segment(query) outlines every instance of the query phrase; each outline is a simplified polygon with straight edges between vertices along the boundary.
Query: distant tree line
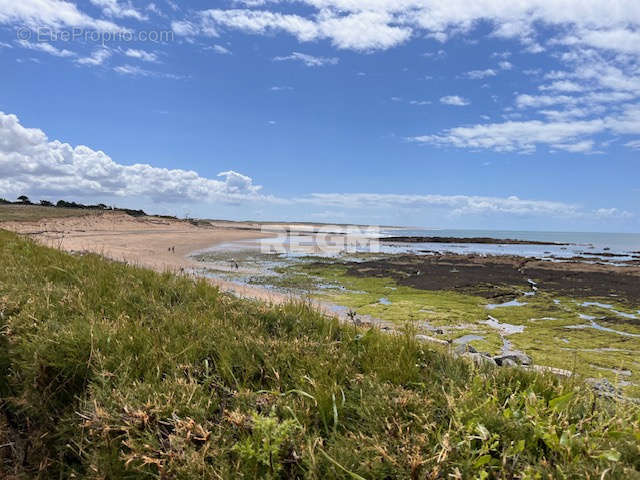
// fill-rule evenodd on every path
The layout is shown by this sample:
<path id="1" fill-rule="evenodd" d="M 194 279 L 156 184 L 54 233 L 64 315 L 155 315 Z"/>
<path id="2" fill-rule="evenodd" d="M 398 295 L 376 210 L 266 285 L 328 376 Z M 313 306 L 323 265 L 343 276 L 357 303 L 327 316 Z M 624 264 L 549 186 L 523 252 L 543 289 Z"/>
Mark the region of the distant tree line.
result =
<path id="1" fill-rule="evenodd" d="M 148 215 L 142 210 L 139 210 L 120 208 L 113 206 L 108 206 L 102 203 L 91 205 L 85 205 L 81 203 L 60 200 L 55 203 L 47 200 L 42 200 L 38 203 L 33 203 L 26 195 L 22 195 L 17 198 L 17 201 L 13 202 L 0 197 L 0 204 L 9 205 L 39 205 L 44 207 L 59 208 L 68 208 L 94 210 L 115 211 L 125 213 L 132 216 L 144 216 Z"/>

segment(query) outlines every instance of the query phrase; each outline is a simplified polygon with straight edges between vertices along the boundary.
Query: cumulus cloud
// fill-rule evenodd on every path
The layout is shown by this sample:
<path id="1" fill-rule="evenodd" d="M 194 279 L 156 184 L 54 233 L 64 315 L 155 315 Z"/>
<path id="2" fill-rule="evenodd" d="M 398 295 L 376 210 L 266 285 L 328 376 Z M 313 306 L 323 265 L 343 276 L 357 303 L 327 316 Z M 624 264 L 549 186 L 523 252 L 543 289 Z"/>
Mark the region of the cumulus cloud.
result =
<path id="1" fill-rule="evenodd" d="M 570 218 L 627 218 L 633 215 L 623 210 L 609 207 L 587 210 L 578 205 L 555 201 L 524 199 L 515 196 L 495 197 L 461 195 L 348 193 L 315 193 L 293 198 L 283 198 L 263 194 L 261 186 L 255 185 L 252 178 L 232 170 L 223 171 L 214 178 L 206 178 L 190 170 L 160 168 L 145 164 L 124 165 L 116 162 L 104 152 L 81 145 L 75 146 L 55 140 L 50 140 L 41 129 L 24 127 L 16 116 L 0 112 L 0 196 L 13 197 L 22 194 L 45 197 L 87 198 L 93 201 L 105 201 L 132 198 L 145 198 L 155 202 L 163 202 L 176 204 L 193 202 L 237 204 L 251 202 L 263 204 L 291 205 L 374 211 L 381 209 L 438 209 L 451 216 L 466 215 L 504 215 Z"/>
<path id="2" fill-rule="evenodd" d="M 548 90 L 552 91 L 569 92 L 580 92 L 584 91 L 586 87 L 575 82 L 567 80 L 559 80 L 547 85 L 540 85 L 538 90 L 546 91 Z"/>
<path id="3" fill-rule="evenodd" d="M 328 39 L 337 47 L 358 50 L 387 49 L 401 44 L 419 32 L 442 43 L 453 36 L 465 33 L 484 20 L 494 26 L 493 36 L 520 40 L 529 52 L 538 53 L 545 50 L 538 37 L 537 25 L 561 26 L 575 33 L 564 41 L 628 52 L 638 52 L 637 32 L 631 27 L 640 23 L 640 9 L 636 4 L 623 0 L 604 2 L 600 0 L 564 0 L 560 8 L 556 0 L 529 0 L 525 2 L 506 2 L 499 0 L 452 0 L 445 2 L 434 0 L 301 0 L 290 2 L 282 2 L 278 0 L 250 0 L 234 2 L 248 8 L 216 9 L 205 10 L 199 13 L 218 26 L 254 34 L 264 34 L 272 32 L 284 32 L 304 41 Z M 276 6 L 285 11 L 293 2 L 307 6 L 305 14 L 274 11 L 263 7 Z"/>
<path id="4" fill-rule="evenodd" d="M 117 197 L 146 197 L 157 201 L 196 202 L 235 202 L 260 198 L 260 186 L 254 185 L 251 178 L 230 170 L 220 173 L 217 179 L 204 178 L 193 171 L 159 168 L 146 164 L 123 165 L 112 160 L 106 153 L 81 145 L 75 147 L 55 140 L 51 141 L 41 129 L 25 128 L 16 116 L 0 112 L 0 194 L 8 196 L 25 193 L 36 195 L 77 196 L 98 198 Z"/>
<path id="5" fill-rule="evenodd" d="M 466 73 L 466 76 L 471 79 L 483 79 L 488 77 L 492 77 L 497 75 L 497 72 L 493 69 L 487 69 L 483 70 L 476 70 L 470 71 Z"/>
<path id="6" fill-rule="evenodd" d="M 459 106 L 466 106 L 470 104 L 470 101 L 460 96 L 456 95 L 450 95 L 448 96 L 444 96 L 440 98 L 440 103 L 448 105 Z"/>
<path id="7" fill-rule="evenodd" d="M 124 51 L 124 53 L 126 56 L 139 59 L 146 62 L 158 62 L 158 57 L 156 53 L 150 52 L 140 49 L 133 49 L 130 48 Z"/>
<path id="8" fill-rule="evenodd" d="M 502 152 L 512 152 L 531 153 L 536 150 L 536 146 L 541 144 L 571 152 L 590 152 L 595 142 L 587 137 L 604 132 L 620 135 L 640 134 L 640 104 L 626 105 L 620 114 L 579 121 L 554 121 L 546 122 L 538 120 L 518 121 L 510 121 L 502 123 L 483 124 L 447 129 L 439 134 L 411 137 L 410 140 L 420 143 L 471 149 L 486 149 Z"/>
<path id="9" fill-rule="evenodd" d="M 74 3 L 68 1 L 58 0 L 0 0 L 0 24 L 20 24 L 30 26 L 34 28 L 43 27 L 50 27 L 56 29 L 67 27 L 87 28 L 105 32 L 112 32 L 125 31 L 126 29 L 110 21 L 96 19 L 80 11 Z"/>
<path id="10" fill-rule="evenodd" d="M 592 47 L 622 53 L 640 55 L 640 32 L 636 30 L 631 30 L 621 26 L 610 29 L 582 29 L 558 40 L 556 42 L 567 45 L 578 45 Z"/>
<path id="11" fill-rule="evenodd" d="M 200 19 L 205 22 L 208 21 L 221 26 L 228 27 L 251 33 L 262 34 L 278 31 L 283 31 L 292 34 L 302 41 L 309 41 L 315 39 L 318 33 L 315 23 L 298 15 L 292 14 L 284 14 L 267 11 L 241 10 L 236 9 L 228 10 L 212 9 L 200 12 Z"/>
<path id="12" fill-rule="evenodd" d="M 215 32 L 219 27 L 233 29 L 255 34 L 264 34 L 278 32 L 284 32 L 294 36 L 303 43 L 320 39 L 329 39 L 334 46 L 341 49 L 364 50 L 386 49 L 402 43 L 409 39 L 412 32 L 410 28 L 393 25 L 394 19 L 392 15 L 380 10 L 362 10 L 346 15 L 341 15 L 329 9 L 322 9 L 314 18 L 310 19 L 297 14 L 286 14 L 264 10 L 234 9 L 227 10 L 211 9 L 200 12 L 199 17 L 200 24 L 212 26 Z"/>
<path id="13" fill-rule="evenodd" d="M 340 60 L 336 57 L 322 57 L 314 56 L 298 52 L 292 52 L 292 55 L 274 57 L 273 61 L 298 61 L 304 64 L 309 67 L 316 67 L 330 65 L 336 65 Z"/>

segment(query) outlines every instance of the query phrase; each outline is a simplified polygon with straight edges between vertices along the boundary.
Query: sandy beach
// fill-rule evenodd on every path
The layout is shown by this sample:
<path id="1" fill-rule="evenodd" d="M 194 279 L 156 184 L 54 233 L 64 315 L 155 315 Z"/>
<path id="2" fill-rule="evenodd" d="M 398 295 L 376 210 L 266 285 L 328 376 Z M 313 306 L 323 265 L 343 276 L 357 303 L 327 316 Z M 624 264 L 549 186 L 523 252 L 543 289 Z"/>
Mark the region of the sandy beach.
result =
<path id="1" fill-rule="evenodd" d="M 260 232 L 260 225 L 251 223 L 215 223 L 210 226 L 201 226 L 185 221 L 153 217 L 134 217 L 125 214 L 108 212 L 101 214 L 62 218 L 51 218 L 30 222 L 2 222 L 0 227 L 18 233 L 26 235 L 45 245 L 71 252 L 90 252 L 99 254 L 111 259 L 159 271 L 186 272 L 203 267 L 203 264 L 192 259 L 188 254 L 220 244 L 240 240 L 267 238 L 274 234 Z M 287 300 L 287 296 L 256 287 L 243 286 L 220 279 L 210 279 L 223 290 L 232 292 L 238 295 L 277 303 Z"/>

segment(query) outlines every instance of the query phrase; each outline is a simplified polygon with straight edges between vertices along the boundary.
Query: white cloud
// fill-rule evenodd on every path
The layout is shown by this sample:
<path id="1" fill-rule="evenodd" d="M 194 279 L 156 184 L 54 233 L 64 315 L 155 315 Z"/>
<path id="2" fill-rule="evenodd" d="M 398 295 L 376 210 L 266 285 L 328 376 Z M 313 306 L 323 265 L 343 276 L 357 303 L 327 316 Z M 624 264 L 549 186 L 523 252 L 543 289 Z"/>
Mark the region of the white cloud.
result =
<path id="1" fill-rule="evenodd" d="M 127 49 L 124 53 L 126 56 L 139 59 L 148 62 L 158 62 L 158 57 L 156 53 L 150 52 L 140 49 Z"/>
<path id="2" fill-rule="evenodd" d="M 18 194 L 76 196 L 99 198 L 114 197 L 147 197 L 156 201 L 177 202 L 235 202 L 261 198 L 259 186 L 254 185 L 251 178 L 233 171 L 226 171 L 219 174 L 220 179 L 211 179 L 202 177 L 193 171 L 159 168 L 146 164 L 123 165 L 115 162 L 106 154 L 81 145 L 74 147 L 56 140 L 50 141 L 42 130 L 23 127 L 17 117 L 0 112 L 0 193 L 5 196 L 14 196 Z"/>
<path id="3" fill-rule="evenodd" d="M 78 63 L 83 65 L 98 66 L 103 64 L 107 59 L 111 57 L 112 53 L 109 49 L 105 48 L 100 48 L 96 50 L 88 57 L 79 58 L 77 61 Z"/>
<path id="4" fill-rule="evenodd" d="M 332 193 L 320 194 L 316 193 L 305 197 L 296 199 L 297 202 L 342 209 L 400 209 L 405 208 L 414 210 L 423 209 L 442 209 L 452 215 L 488 215 L 493 214 L 500 215 L 554 217 L 561 218 L 595 218 L 620 217 L 627 218 L 633 216 L 630 212 L 623 211 L 616 208 L 602 208 L 590 211 L 577 205 L 554 201 L 521 199 L 517 196 L 501 197 L 474 196 L 464 195 L 416 195 L 394 194 L 358 193 Z"/>
<path id="5" fill-rule="evenodd" d="M 170 73 L 166 73 L 140 68 L 142 67 L 126 64 L 124 65 L 120 65 L 113 68 L 116 73 L 127 76 L 136 77 L 147 77 L 164 78 L 176 80 L 180 80 L 185 78 L 184 76 Z"/>
<path id="6" fill-rule="evenodd" d="M 90 0 L 91 3 L 102 9 L 103 13 L 107 16 L 121 18 L 133 18 L 139 20 L 147 20 L 148 18 L 133 7 L 130 1 L 125 2 L 121 2 L 117 0 Z"/>
<path id="7" fill-rule="evenodd" d="M 66 27 L 75 27 L 92 29 L 103 32 L 115 32 L 127 30 L 110 21 L 96 19 L 80 11 L 74 3 L 61 0 L 0 0 L 0 24 L 19 24 L 29 26 L 33 28 L 48 27 L 59 29 Z"/>
<path id="8" fill-rule="evenodd" d="M 261 194 L 262 187 L 255 185 L 251 177 L 230 170 L 219 173 L 216 178 L 206 178 L 193 171 L 160 168 L 145 164 L 124 165 L 116 162 L 105 153 L 82 145 L 74 146 L 55 140 L 49 140 L 42 130 L 35 128 L 24 128 L 16 116 L 0 112 L 0 196 L 9 197 L 25 194 L 36 197 L 88 199 L 93 202 L 111 199 L 145 198 L 157 203 L 165 202 L 173 204 L 194 202 L 235 204 L 253 202 L 287 205 L 313 205 L 325 208 L 354 209 L 437 209 L 450 216 L 469 215 L 501 215 L 570 218 L 630 218 L 631 213 L 615 208 L 584 209 L 580 206 L 557 201 L 522 199 L 516 196 L 496 197 L 460 195 L 348 193 L 315 193 L 293 198 L 282 198 Z"/>
<path id="9" fill-rule="evenodd" d="M 633 93 L 609 91 L 604 91 L 600 92 L 594 92 L 579 96 L 557 95 L 534 95 L 524 94 L 516 96 L 516 106 L 519 108 L 534 108 L 547 107 L 555 105 L 579 105 L 579 104 L 591 106 L 595 104 L 607 104 L 625 102 L 631 100 L 635 97 Z"/>
<path id="10" fill-rule="evenodd" d="M 118 73 L 123 75 L 136 76 L 152 76 L 153 72 L 149 70 L 143 69 L 140 67 L 126 64 L 124 65 L 116 66 L 113 70 Z"/>
<path id="11" fill-rule="evenodd" d="M 594 144 L 593 140 L 587 137 L 606 132 L 617 135 L 640 135 L 640 104 L 625 105 L 621 113 L 588 120 L 576 121 L 566 119 L 547 122 L 537 120 L 515 121 L 459 127 L 448 129 L 436 135 L 411 136 L 410 140 L 420 143 L 471 149 L 486 149 L 502 152 L 532 153 L 540 144 L 572 152 L 590 152 Z"/>
<path id="12" fill-rule="evenodd" d="M 328 39 L 339 49 L 368 50 L 386 49 L 400 44 L 411 38 L 411 28 L 393 25 L 393 16 L 383 11 L 362 10 L 346 15 L 340 15 L 329 9 L 322 9 L 312 20 L 296 14 L 286 14 L 262 10 L 234 9 L 227 10 L 211 9 L 200 12 L 200 19 L 203 25 L 212 24 L 215 31 L 218 27 L 230 28 L 254 34 L 264 34 L 276 32 L 285 32 L 294 36 L 303 43 L 320 39 Z"/>
<path id="13" fill-rule="evenodd" d="M 476 70 L 470 71 L 466 73 L 466 76 L 471 79 L 483 79 L 488 77 L 492 77 L 497 75 L 496 71 L 492 69 L 487 69 L 483 70 Z"/>
<path id="14" fill-rule="evenodd" d="M 557 149 L 566 151 L 572 153 L 587 153 L 592 151 L 594 146 L 594 140 L 584 140 L 582 141 L 578 141 L 574 143 L 562 144 L 564 143 L 551 145 L 551 147 Z"/>
<path id="15" fill-rule="evenodd" d="M 605 122 L 601 120 L 566 122 L 551 122 L 547 123 L 536 120 L 528 121 L 509 121 L 504 123 L 480 124 L 467 127 L 457 127 L 446 130 L 440 134 L 412 137 L 411 140 L 421 143 L 432 144 L 442 146 L 452 146 L 457 148 L 488 149 L 500 152 L 517 152 L 527 153 L 534 152 L 537 144 L 557 145 L 567 145 L 578 142 L 581 136 L 593 134 L 603 131 L 606 127 Z"/>
<path id="16" fill-rule="evenodd" d="M 640 138 L 639 140 L 635 140 L 625 143 L 625 146 L 630 148 L 634 150 L 640 150 Z"/>
<path id="17" fill-rule="evenodd" d="M 32 42 L 25 40 L 18 40 L 17 43 L 24 48 L 32 50 L 40 51 L 54 56 L 61 57 L 72 57 L 76 54 L 66 49 L 60 49 L 46 42 Z"/>
<path id="18" fill-rule="evenodd" d="M 152 2 L 147 5 L 146 10 L 147 10 L 159 16 L 165 16 L 161 9 L 154 3 Z"/>
<path id="19" fill-rule="evenodd" d="M 466 106 L 470 104 L 470 101 L 460 96 L 456 95 L 451 95 L 447 96 L 444 96 L 440 98 L 440 102 L 443 104 L 451 105 L 456 106 Z"/>
<path id="20" fill-rule="evenodd" d="M 550 90 L 550 91 L 573 92 L 580 92 L 584 91 L 586 87 L 575 82 L 570 81 L 566 80 L 559 80 L 555 81 L 548 85 L 543 85 L 539 86 L 539 90 L 545 91 Z"/>
<path id="21" fill-rule="evenodd" d="M 564 95 L 537 95 L 521 94 L 516 97 L 516 106 L 519 108 L 532 108 L 547 107 L 560 104 L 574 104 L 578 101 L 577 97 L 573 97 Z"/>
<path id="22" fill-rule="evenodd" d="M 266 11 L 242 10 L 235 9 L 229 10 L 212 9 L 200 12 L 201 20 L 211 22 L 215 25 L 232 28 L 251 33 L 262 34 L 278 31 L 284 31 L 293 35 L 302 41 L 309 41 L 318 37 L 318 30 L 314 22 L 297 15 L 290 14 L 288 15 Z"/>
<path id="23" fill-rule="evenodd" d="M 200 31 L 198 27 L 191 22 L 187 21 L 172 21 L 171 26 L 172 30 L 176 35 L 183 36 L 193 36 L 197 35 Z"/>
<path id="24" fill-rule="evenodd" d="M 277 86 L 273 86 L 269 89 L 272 91 L 289 91 L 293 90 L 293 87 L 289 86 L 281 86 L 275 85 Z"/>
<path id="25" fill-rule="evenodd" d="M 394 25 L 394 17 L 386 12 L 372 11 L 363 11 L 344 16 L 325 12 L 321 13 L 318 23 L 321 37 L 329 38 L 337 48 L 363 51 L 368 50 L 384 50 L 405 43 L 411 36 L 412 32 L 411 28 Z"/>
<path id="26" fill-rule="evenodd" d="M 232 52 L 227 48 L 221 45 L 217 44 L 213 45 L 207 49 L 213 50 L 215 53 L 223 55 L 230 55 Z"/>
<path id="27" fill-rule="evenodd" d="M 606 219 L 611 218 L 619 218 L 626 219 L 634 217 L 633 213 L 615 208 L 600 208 L 593 211 L 594 215 L 598 218 L 602 218 Z"/>
<path id="28" fill-rule="evenodd" d="M 513 67 L 512 63 L 508 61 L 504 60 L 499 62 L 499 67 L 503 70 L 511 70 Z"/>
<path id="29" fill-rule="evenodd" d="M 299 61 L 303 63 L 309 67 L 316 67 L 330 65 L 336 65 L 340 60 L 336 57 L 319 57 L 306 54 L 298 52 L 292 52 L 292 54 L 287 56 L 280 56 L 274 57 L 273 61 Z"/>
<path id="30" fill-rule="evenodd" d="M 583 29 L 558 40 L 557 43 L 568 45 L 579 45 L 593 47 L 600 49 L 613 51 L 621 53 L 640 55 L 640 32 L 623 27 L 614 28 L 610 29 Z"/>
<path id="31" fill-rule="evenodd" d="M 637 32 L 626 27 L 640 24 L 640 7 L 625 0 L 613 0 L 606 2 L 599 0 L 565 0 L 560 7 L 555 0 L 529 0 L 525 2 L 504 2 L 500 0 L 452 0 L 445 2 L 438 0 L 300 0 L 291 3 L 306 4 L 311 10 L 306 14 L 274 12 L 269 10 L 255 10 L 251 8 L 206 10 L 201 12 L 218 25 L 255 34 L 274 32 L 284 32 L 295 35 L 301 42 L 327 38 L 337 47 L 358 50 L 385 49 L 401 44 L 418 32 L 443 43 L 452 36 L 466 33 L 482 20 L 495 25 L 493 34 L 498 37 L 519 39 L 530 53 L 539 53 L 545 49 L 537 38 L 537 25 L 562 26 L 577 31 L 580 42 L 600 48 L 615 48 L 620 51 L 637 52 Z M 288 2 L 273 0 L 247 0 L 236 4 L 253 7 L 275 4 L 286 8 Z"/>

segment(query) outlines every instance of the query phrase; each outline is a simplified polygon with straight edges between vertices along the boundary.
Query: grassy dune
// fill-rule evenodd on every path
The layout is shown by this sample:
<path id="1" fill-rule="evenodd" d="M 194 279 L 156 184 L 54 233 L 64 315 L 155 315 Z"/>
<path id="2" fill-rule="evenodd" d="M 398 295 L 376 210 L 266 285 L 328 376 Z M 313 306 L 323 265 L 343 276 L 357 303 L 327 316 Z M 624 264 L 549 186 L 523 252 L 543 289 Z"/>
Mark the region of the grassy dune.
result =
<path id="1" fill-rule="evenodd" d="M 101 213 L 99 210 L 93 210 L 69 208 L 61 208 L 32 205 L 0 205 L 0 222 L 9 221 L 39 221 L 43 219 L 54 218 L 76 217 Z"/>
<path id="2" fill-rule="evenodd" d="M 0 232 L 0 478 L 8 478 L 316 478 L 640 478 L 640 410 L 634 406 L 599 400 L 581 383 L 514 369 L 482 369 L 415 341 L 412 331 L 390 336 L 374 330 L 360 331 L 324 317 L 300 302 L 277 307 L 228 297 L 204 281 L 157 273 L 107 261 L 95 255 L 76 257 Z"/>

